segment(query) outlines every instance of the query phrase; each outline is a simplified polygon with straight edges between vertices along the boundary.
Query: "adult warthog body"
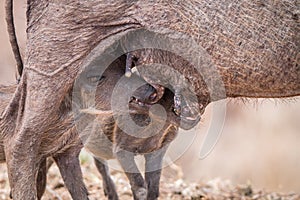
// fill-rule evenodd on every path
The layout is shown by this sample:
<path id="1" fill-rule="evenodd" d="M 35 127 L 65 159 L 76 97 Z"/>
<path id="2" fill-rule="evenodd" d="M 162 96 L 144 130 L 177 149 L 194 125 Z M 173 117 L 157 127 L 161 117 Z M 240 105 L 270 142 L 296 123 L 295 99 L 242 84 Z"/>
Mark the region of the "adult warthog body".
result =
<path id="1" fill-rule="evenodd" d="M 198 66 L 175 64 L 170 66 L 186 77 L 193 88 L 198 98 L 198 103 L 191 104 L 190 110 L 195 110 L 196 105 L 201 105 L 196 110 L 203 110 L 209 102 L 223 98 L 243 96 L 250 97 L 284 97 L 300 95 L 299 42 L 299 5 L 297 0 L 267 1 L 269 2 L 243 0 L 239 1 L 229 0 L 225 2 L 220 0 L 164 1 L 129 1 L 125 0 L 117 1 L 102 0 L 88 1 L 64 0 L 60 1 L 28 0 L 27 21 L 27 44 L 24 73 L 12 100 L 1 117 L 0 125 L 6 151 L 10 182 L 14 199 L 37 199 L 36 184 L 36 176 L 38 172 L 38 168 L 43 159 L 41 152 L 50 150 L 43 144 L 55 134 L 65 133 L 66 127 L 60 127 L 64 118 L 61 113 L 65 97 L 71 89 L 81 66 L 86 62 L 85 58 L 100 42 L 103 48 L 110 39 L 134 30 L 142 28 L 155 32 L 167 38 L 170 37 L 178 41 L 182 39 L 182 35 L 189 37 L 206 52 L 212 64 L 216 67 L 218 73 L 209 73 L 203 67 L 202 76 L 194 68 Z M 161 63 L 165 58 L 170 63 L 174 63 L 174 55 L 150 53 L 153 58 L 147 61 L 148 56 L 136 57 L 146 64 L 156 60 Z M 213 81 L 220 79 L 225 88 L 224 95 L 211 95 L 214 88 Z M 145 77 L 150 81 L 157 80 L 153 77 Z M 184 49 L 185 53 L 190 53 L 193 49 Z M 198 57 L 193 52 L 190 57 Z M 50 154 L 59 151 L 54 149 Z M 215 77 L 216 74 L 221 78 Z"/>

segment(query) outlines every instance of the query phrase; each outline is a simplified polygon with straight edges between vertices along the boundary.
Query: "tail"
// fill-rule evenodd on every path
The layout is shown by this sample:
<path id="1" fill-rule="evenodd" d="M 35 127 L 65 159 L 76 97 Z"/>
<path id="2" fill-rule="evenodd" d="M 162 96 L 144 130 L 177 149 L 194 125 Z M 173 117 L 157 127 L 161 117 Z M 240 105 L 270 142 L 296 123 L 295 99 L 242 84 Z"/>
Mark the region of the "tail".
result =
<path id="1" fill-rule="evenodd" d="M 17 40 L 14 22 L 13 7 L 13 0 L 6 0 L 5 8 L 6 14 L 7 31 L 8 31 L 10 43 L 13 51 L 14 56 L 16 61 L 18 73 L 20 77 L 22 76 L 23 68 L 23 63 L 20 52 L 19 47 Z"/>

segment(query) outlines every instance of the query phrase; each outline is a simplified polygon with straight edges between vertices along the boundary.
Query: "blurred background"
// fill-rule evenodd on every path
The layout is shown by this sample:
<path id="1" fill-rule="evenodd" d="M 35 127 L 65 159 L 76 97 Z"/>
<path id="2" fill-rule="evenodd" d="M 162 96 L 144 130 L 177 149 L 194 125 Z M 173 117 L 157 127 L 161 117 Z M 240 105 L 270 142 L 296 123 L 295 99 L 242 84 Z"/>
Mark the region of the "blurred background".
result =
<path id="1" fill-rule="evenodd" d="M 175 168 L 178 171 L 177 176 L 187 181 L 204 182 L 214 179 L 219 178 L 223 180 L 229 180 L 234 184 L 250 184 L 257 188 L 281 192 L 288 192 L 292 191 L 300 193 L 300 97 L 286 100 L 251 100 L 247 101 L 235 100 L 229 100 L 227 103 L 227 114 L 220 138 L 217 144 L 211 153 L 204 159 L 199 159 L 201 145 L 210 127 L 210 123 L 213 118 L 211 110 L 213 105 L 209 106 L 201 122 L 196 128 L 189 132 L 181 131 L 179 136 L 173 144 L 166 159 L 166 163 L 175 159 L 175 163 L 170 167 L 166 167 L 163 173 L 167 174 Z M 14 84 L 16 79 L 16 69 L 6 29 L 4 10 L 4 0 L 0 0 L 0 84 Z M 24 55 L 26 37 L 25 36 L 25 29 L 26 25 L 25 14 L 26 7 L 25 0 L 17 0 L 15 4 L 15 19 L 21 51 Z M 6 177 L 3 165 L 1 165 L 0 177 Z"/>

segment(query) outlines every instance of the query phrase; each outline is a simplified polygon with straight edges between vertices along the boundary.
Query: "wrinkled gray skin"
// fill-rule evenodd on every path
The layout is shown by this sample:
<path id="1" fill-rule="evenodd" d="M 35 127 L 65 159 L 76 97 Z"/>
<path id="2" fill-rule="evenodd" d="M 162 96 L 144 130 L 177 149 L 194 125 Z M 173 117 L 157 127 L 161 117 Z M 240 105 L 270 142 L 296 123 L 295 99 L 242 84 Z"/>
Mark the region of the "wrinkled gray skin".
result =
<path id="1" fill-rule="evenodd" d="M 110 111 L 111 107 L 110 103 L 112 92 L 116 84 L 124 74 L 125 70 L 125 61 L 124 56 L 112 64 L 104 73 L 102 78 L 96 76 L 88 77 L 92 84 L 98 84 L 96 92 L 96 108 L 104 113 L 97 113 L 97 117 L 92 124 L 92 129 L 86 129 L 84 133 L 80 133 L 80 137 L 73 138 L 68 144 L 72 143 L 75 146 L 63 147 L 67 150 L 62 153 L 52 155 L 59 168 L 66 185 L 71 194 L 72 198 L 80 200 L 88 198 L 84 185 L 78 159 L 78 155 L 82 147 L 81 138 L 89 137 L 84 141 L 86 149 L 94 154 L 96 167 L 102 176 L 104 191 L 110 200 L 116 200 L 118 197 L 114 184 L 110 176 L 105 160 L 110 159 L 117 158 L 125 171 L 132 187 L 134 199 L 156 199 L 159 195 L 159 183 L 161 172 L 161 165 L 164 154 L 169 144 L 176 136 L 180 119 L 173 111 L 173 94 L 167 90 L 160 99 L 152 98 L 158 92 L 150 85 L 146 83 L 134 92 L 133 97 L 137 100 L 145 104 L 141 105 L 136 102 L 130 102 L 130 108 L 133 114 L 131 116 L 138 125 L 143 126 L 147 125 L 149 121 L 148 113 L 149 105 L 157 103 L 163 106 L 168 113 L 168 117 L 163 129 L 153 136 L 145 138 L 140 138 L 134 137 L 125 133 L 118 127 L 116 122 L 111 114 L 104 111 Z M 5 107 L 9 102 L 12 97 L 16 86 L 0 86 L 0 93 L 1 96 L 0 113 L 2 113 Z M 37 183 L 37 195 L 40 200 L 45 190 L 46 178 L 46 160 L 41 163 Z M 144 154 L 146 161 L 146 167 L 145 180 L 139 172 L 134 160 L 134 156 L 138 154 Z M 5 162 L 5 154 L 3 144 L 0 142 L 0 162 Z M 132 80 L 128 77 L 128 81 Z M 143 133 L 137 133 L 138 135 Z"/>
<path id="2" fill-rule="evenodd" d="M 210 92 L 203 82 L 203 78 L 213 81 L 217 78 L 212 74 L 204 72 L 202 77 L 191 68 L 195 66 L 172 65 L 171 66 L 187 77 L 197 94 L 199 110 L 204 109 L 209 102 L 228 97 L 287 97 L 300 95 L 299 44 L 299 4 L 297 0 L 286 0 L 261 2 L 261 0 L 243 0 L 239 1 L 229 0 L 225 2 L 220 0 L 163 1 L 125 0 L 116 1 L 102 0 L 87 1 L 69 0 L 28 0 L 27 21 L 27 43 L 24 73 L 13 98 L 0 119 L 1 139 L 3 137 L 13 198 L 17 200 L 24 199 L 30 200 L 37 199 L 36 184 L 36 178 L 39 167 L 46 156 L 55 154 L 63 150 L 64 145 L 57 147 L 57 142 L 48 139 L 63 137 L 69 127 L 61 127 L 66 116 L 60 111 L 64 106 L 64 100 L 68 95 L 86 57 L 99 42 L 106 41 L 127 31 L 141 28 L 150 29 L 166 36 L 170 36 L 166 29 L 172 30 L 189 36 L 208 53 L 224 84 L 226 95 L 215 95 L 220 98 L 210 98 Z M 172 58 L 168 54 L 162 57 L 158 55 L 158 60 Z"/>

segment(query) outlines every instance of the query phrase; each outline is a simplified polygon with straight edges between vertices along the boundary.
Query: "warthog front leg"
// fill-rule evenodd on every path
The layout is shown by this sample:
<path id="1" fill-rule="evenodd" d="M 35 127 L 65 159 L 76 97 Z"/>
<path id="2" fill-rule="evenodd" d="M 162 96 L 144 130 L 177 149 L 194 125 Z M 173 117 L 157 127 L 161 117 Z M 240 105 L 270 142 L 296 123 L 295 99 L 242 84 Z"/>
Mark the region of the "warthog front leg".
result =
<path id="1" fill-rule="evenodd" d="M 37 179 L 37 196 L 39 200 L 41 199 L 45 191 L 47 179 L 46 173 L 47 175 L 47 163 L 45 158 L 41 163 L 39 169 Z M 0 163 L 5 162 L 6 160 L 4 155 L 5 155 L 4 147 L 0 145 Z M 10 191 L 10 198 L 12 198 L 12 191 Z"/>
<path id="2" fill-rule="evenodd" d="M 44 193 L 46 188 L 47 177 L 46 173 L 47 175 L 47 167 L 46 158 L 40 165 L 39 172 L 38 170 L 37 185 L 37 195 L 39 200 L 41 199 Z M 10 191 L 10 195 L 9 195 L 11 199 L 13 198 L 12 195 L 12 191 Z"/>
<path id="3" fill-rule="evenodd" d="M 38 157 L 34 148 L 36 147 L 31 146 L 29 142 L 25 144 L 21 142 L 18 142 L 18 140 L 23 141 L 21 140 L 25 138 L 19 137 L 21 138 L 11 140 L 6 142 L 5 146 L 5 150 L 9 179 L 11 190 L 11 195 L 14 200 L 37 200 L 38 198 L 37 188 L 36 181 L 36 177 L 38 176 L 40 163 L 36 162 L 36 159 L 27 159 L 34 157 L 34 158 Z M 22 133 L 27 131 L 24 130 L 19 132 Z"/>
<path id="4" fill-rule="evenodd" d="M 82 172 L 80 166 L 79 158 L 78 158 L 80 151 L 81 148 L 73 147 L 75 148 L 71 148 L 66 152 L 62 154 L 59 154 L 53 157 L 59 169 L 65 184 L 72 197 L 73 200 L 88 200 L 88 192 L 83 181 Z"/>
<path id="5" fill-rule="evenodd" d="M 115 185 L 112 180 L 109 173 L 109 170 L 106 164 L 106 161 L 100 160 L 96 158 L 94 158 L 95 164 L 102 177 L 103 183 L 103 185 L 105 196 L 107 196 L 109 200 L 117 200 L 119 199 L 116 191 Z"/>
<path id="6" fill-rule="evenodd" d="M 132 192 L 133 194 L 134 200 L 146 200 L 147 198 L 147 188 L 144 180 L 137 166 L 136 165 L 134 158 L 134 153 L 123 150 L 120 150 L 116 152 L 116 156 L 119 162 L 124 170 L 127 177 L 130 183 Z"/>
<path id="7" fill-rule="evenodd" d="M 148 191 L 147 196 L 147 200 L 155 200 L 158 198 L 159 194 L 159 186 L 161 174 L 161 170 L 162 166 L 163 158 L 165 154 L 167 148 L 165 146 L 164 148 L 149 154 L 147 154 L 144 156 L 146 161 L 146 165 L 145 180 L 147 185 Z"/>
<path id="8" fill-rule="evenodd" d="M 38 199 L 41 199 L 45 191 L 47 179 L 47 159 L 44 159 L 41 163 L 38 171 L 37 182 L 37 193 Z"/>

